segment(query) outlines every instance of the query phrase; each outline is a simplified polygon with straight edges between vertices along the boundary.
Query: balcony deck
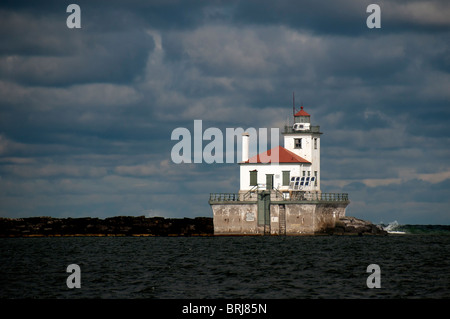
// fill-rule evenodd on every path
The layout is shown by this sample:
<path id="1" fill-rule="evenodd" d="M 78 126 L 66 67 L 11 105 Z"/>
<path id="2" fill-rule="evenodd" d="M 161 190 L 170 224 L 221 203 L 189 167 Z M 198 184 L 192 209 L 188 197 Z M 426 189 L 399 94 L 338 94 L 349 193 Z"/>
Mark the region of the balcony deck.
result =
<path id="1" fill-rule="evenodd" d="M 348 193 L 328 193 L 296 191 L 290 193 L 288 197 L 284 195 L 289 193 L 282 193 L 272 189 L 271 196 L 271 201 L 282 202 L 306 202 L 304 203 L 313 202 L 317 203 L 338 202 L 349 202 Z M 254 192 L 245 194 L 239 193 L 210 193 L 209 204 L 220 204 L 257 202 L 258 192 Z"/>
<path id="2" fill-rule="evenodd" d="M 310 126 L 309 130 L 294 130 L 292 126 L 286 125 L 285 124 L 282 134 L 286 134 L 309 133 L 322 134 L 324 133 L 320 132 L 320 126 Z"/>

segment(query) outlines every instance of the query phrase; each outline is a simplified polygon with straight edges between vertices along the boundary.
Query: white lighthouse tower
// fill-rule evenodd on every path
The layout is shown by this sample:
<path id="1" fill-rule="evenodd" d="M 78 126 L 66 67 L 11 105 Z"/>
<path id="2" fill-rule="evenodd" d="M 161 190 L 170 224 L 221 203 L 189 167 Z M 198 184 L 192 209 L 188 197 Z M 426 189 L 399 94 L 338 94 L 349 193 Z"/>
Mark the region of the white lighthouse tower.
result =
<path id="1" fill-rule="evenodd" d="M 301 106 L 301 110 L 294 114 L 294 124 L 290 126 L 286 125 L 283 132 L 284 138 L 284 147 L 280 146 L 248 159 L 249 134 L 244 133 L 242 139 L 242 161 L 239 163 L 240 167 L 240 193 L 245 193 L 254 188 L 270 190 L 275 189 L 280 192 L 287 198 L 291 196 L 295 191 L 320 193 L 320 134 L 321 136 L 320 127 L 311 125 L 310 115 Z M 278 155 L 269 163 L 260 160 L 274 154 Z"/>
<path id="2" fill-rule="evenodd" d="M 308 179 L 312 189 L 316 191 L 320 191 L 320 137 L 322 133 L 320 131 L 320 126 L 311 126 L 311 116 L 304 110 L 302 106 L 300 111 L 294 114 L 294 122 L 293 126 L 285 126 L 283 133 L 284 137 L 284 145 L 286 149 L 303 158 L 311 163 L 311 165 L 302 169 L 300 179 L 305 181 L 305 184 Z"/>

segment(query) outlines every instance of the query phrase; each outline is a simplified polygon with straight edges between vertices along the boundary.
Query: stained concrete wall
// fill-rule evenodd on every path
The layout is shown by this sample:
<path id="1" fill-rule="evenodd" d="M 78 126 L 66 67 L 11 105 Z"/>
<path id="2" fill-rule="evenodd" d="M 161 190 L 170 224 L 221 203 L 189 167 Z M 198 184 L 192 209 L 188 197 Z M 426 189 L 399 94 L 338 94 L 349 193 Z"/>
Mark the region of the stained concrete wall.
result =
<path id="1" fill-rule="evenodd" d="M 326 202 L 300 202 L 279 201 L 270 203 L 270 228 L 266 225 L 266 231 L 273 235 L 310 235 L 321 232 L 328 228 L 334 228 L 336 220 L 345 215 L 345 210 L 348 204 L 345 202 L 334 203 Z M 214 231 L 214 235 L 264 235 L 264 226 L 259 226 L 257 219 L 257 203 L 227 203 L 225 204 L 212 204 L 213 213 Z M 285 225 L 283 222 L 283 216 L 280 215 L 284 208 L 285 214 Z"/>
<path id="2" fill-rule="evenodd" d="M 264 226 L 258 226 L 257 219 L 257 203 L 251 203 L 247 204 L 243 203 L 234 203 L 230 204 L 211 204 L 213 211 L 214 235 L 256 235 L 264 233 Z"/>
<path id="3" fill-rule="evenodd" d="M 336 221 L 341 216 L 345 216 L 345 210 L 348 203 L 303 203 L 299 204 L 292 204 L 286 205 L 286 235 L 293 235 L 312 234 L 321 232 L 328 228 L 334 228 Z"/>

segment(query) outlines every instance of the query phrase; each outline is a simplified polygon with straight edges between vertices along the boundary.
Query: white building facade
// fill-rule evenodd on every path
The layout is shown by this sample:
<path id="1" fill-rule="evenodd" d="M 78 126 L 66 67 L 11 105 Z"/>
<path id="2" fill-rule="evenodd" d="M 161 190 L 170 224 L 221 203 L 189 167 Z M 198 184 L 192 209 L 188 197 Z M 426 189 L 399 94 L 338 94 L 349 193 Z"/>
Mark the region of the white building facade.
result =
<path id="1" fill-rule="evenodd" d="M 279 146 L 261 154 L 248 158 L 249 137 L 248 133 L 243 133 L 242 150 L 242 162 L 240 162 L 240 194 L 256 188 L 269 190 L 274 189 L 287 194 L 293 191 L 320 192 L 320 137 L 322 133 L 319 130 L 319 126 L 311 126 L 310 115 L 302 109 L 294 115 L 294 124 L 291 126 L 285 126 L 283 133 L 284 137 L 284 147 Z"/>

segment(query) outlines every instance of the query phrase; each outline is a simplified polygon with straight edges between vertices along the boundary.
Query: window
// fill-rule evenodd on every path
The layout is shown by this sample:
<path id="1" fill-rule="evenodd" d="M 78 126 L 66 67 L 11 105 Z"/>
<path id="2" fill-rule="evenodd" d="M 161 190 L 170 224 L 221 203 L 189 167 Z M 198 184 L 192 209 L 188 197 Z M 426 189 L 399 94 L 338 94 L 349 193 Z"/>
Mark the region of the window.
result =
<path id="1" fill-rule="evenodd" d="M 303 175 L 301 176 L 305 177 L 306 175 L 306 171 L 303 170 L 302 173 Z"/>
<path id="2" fill-rule="evenodd" d="M 250 186 L 256 186 L 257 184 L 257 170 L 253 170 L 255 171 L 250 171 Z"/>
<path id="3" fill-rule="evenodd" d="M 317 138 L 314 138 L 314 149 L 317 149 Z"/>
<path id="4" fill-rule="evenodd" d="M 302 147 L 302 139 L 300 138 L 296 138 L 298 139 L 294 139 L 294 148 L 299 149 L 303 148 Z"/>
<path id="5" fill-rule="evenodd" d="M 282 171 L 282 185 L 285 186 L 289 186 L 290 180 L 290 171 Z"/>
<path id="6" fill-rule="evenodd" d="M 315 181 L 314 186 L 317 186 L 317 175 L 318 177 L 317 171 L 314 171 Z"/>

